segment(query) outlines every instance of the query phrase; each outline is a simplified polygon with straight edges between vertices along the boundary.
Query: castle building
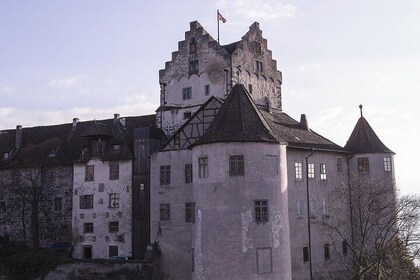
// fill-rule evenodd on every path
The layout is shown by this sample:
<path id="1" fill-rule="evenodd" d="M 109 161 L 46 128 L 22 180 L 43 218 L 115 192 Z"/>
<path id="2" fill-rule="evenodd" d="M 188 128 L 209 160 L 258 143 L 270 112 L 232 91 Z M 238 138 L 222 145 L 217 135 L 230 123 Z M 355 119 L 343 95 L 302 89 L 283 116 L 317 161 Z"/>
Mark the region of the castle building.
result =
<path id="1" fill-rule="evenodd" d="M 352 263 L 347 244 L 354 237 L 350 199 L 336 201 L 333 196 L 338 190 L 351 190 L 353 180 L 359 177 L 380 178 L 394 190 L 393 153 L 378 138 L 362 115 L 344 148 L 311 130 L 304 114 L 298 122 L 282 111 L 281 94 L 281 78 L 258 24 L 254 23 L 240 41 L 224 46 L 219 45 L 197 22 L 192 22 L 184 40 L 178 43 L 178 49 L 160 72 L 161 104 L 157 111 L 158 124 L 169 138 L 166 144 L 151 157 L 151 238 L 160 244 L 163 270 L 172 279 L 332 279 L 335 273 L 344 272 L 345 266 Z M 337 223 L 340 234 L 330 231 L 324 224 Z"/>

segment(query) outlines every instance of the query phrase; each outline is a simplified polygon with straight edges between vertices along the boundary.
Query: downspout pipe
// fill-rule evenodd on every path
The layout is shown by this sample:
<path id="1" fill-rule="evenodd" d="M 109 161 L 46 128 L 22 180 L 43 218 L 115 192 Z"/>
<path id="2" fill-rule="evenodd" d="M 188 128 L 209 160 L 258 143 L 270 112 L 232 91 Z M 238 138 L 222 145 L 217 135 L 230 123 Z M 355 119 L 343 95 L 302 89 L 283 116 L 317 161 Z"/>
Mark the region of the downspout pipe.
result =
<path id="1" fill-rule="evenodd" d="M 314 155 L 315 150 L 313 147 L 311 150 L 311 154 L 309 155 L 305 158 L 306 166 L 306 190 L 307 210 L 307 216 L 308 236 L 308 243 L 309 259 L 310 279 L 313 280 L 312 256 L 311 247 L 311 231 L 310 210 L 310 205 L 309 184 L 309 166 L 308 159 L 312 156 Z"/>

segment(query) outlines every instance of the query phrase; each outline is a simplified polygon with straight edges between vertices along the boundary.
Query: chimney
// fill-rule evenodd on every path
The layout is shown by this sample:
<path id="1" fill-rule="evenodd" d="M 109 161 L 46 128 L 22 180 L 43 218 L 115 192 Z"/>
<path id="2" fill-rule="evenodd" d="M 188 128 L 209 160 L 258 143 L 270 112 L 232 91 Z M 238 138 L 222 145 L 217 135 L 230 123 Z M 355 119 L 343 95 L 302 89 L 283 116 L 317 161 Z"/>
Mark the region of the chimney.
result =
<path id="1" fill-rule="evenodd" d="M 22 145 L 22 125 L 17 125 L 16 128 L 15 146 L 15 149 L 20 149 Z"/>
<path id="2" fill-rule="evenodd" d="M 117 123 L 119 121 L 120 115 L 121 114 L 114 114 L 114 123 Z"/>
<path id="3" fill-rule="evenodd" d="M 72 129 L 75 129 L 76 128 L 79 121 L 79 118 L 73 118 Z"/>
<path id="4" fill-rule="evenodd" d="M 309 130 L 308 122 L 305 114 L 301 114 L 300 125 L 301 128 L 307 130 Z"/>

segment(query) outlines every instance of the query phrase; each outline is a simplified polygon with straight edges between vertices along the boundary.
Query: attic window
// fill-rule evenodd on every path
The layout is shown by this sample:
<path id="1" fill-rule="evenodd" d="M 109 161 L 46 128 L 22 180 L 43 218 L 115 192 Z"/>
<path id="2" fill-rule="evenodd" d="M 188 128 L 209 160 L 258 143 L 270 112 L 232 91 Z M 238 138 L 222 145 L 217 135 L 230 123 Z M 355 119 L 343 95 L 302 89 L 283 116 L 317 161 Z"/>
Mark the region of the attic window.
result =
<path id="1" fill-rule="evenodd" d="M 117 145 L 113 145 L 112 147 L 114 151 L 116 151 L 120 150 L 120 145 L 116 144 Z"/>
<path id="2" fill-rule="evenodd" d="M 4 160 L 8 160 L 9 158 L 9 153 L 7 152 L 5 152 L 3 158 Z"/>
<path id="3" fill-rule="evenodd" d="M 263 64 L 262 62 L 257 60 L 255 66 L 256 64 L 256 72 L 263 72 Z"/>
<path id="4" fill-rule="evenodd" d="M 195 38 L 192 38 L 189 45 L 189 53 L 191 54 L 195 54 L 196 52 L 196 43 Z"/>
<path id="5" fill-rule="evenodd" d="M 198 72 L 198 60 L 192 60 L 194 61 L 190 61 L 189 64 L 189 73 L 192 74 L 197 74 Z"/>

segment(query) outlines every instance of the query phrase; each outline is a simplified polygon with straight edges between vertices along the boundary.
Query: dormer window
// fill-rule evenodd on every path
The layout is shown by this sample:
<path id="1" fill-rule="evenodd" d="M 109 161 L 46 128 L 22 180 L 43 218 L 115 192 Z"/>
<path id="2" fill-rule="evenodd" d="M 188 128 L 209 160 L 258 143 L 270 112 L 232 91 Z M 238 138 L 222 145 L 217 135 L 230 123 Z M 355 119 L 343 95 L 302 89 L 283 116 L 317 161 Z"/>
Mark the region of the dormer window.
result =
<path id="1" fill-rule="evenodd" d="M 88 147 L 84 146 L 86 147 L 82 147 L 81 152 L 81 154 L 82 156 L 86 154 L 88 150 Z"/>
<path id="2" fill-rule="evenodd" d="M 56 151 L 54 150 L 50 150 L 48 157 L 55 157 L 56 155 Z"/>
<path id="3" fill-rule="evenodd" d="M 9 153 L 7 152 L 5 152 L 3 156 L 4 161 L 5 160 L 8 160 L 9 158 Z"/>

